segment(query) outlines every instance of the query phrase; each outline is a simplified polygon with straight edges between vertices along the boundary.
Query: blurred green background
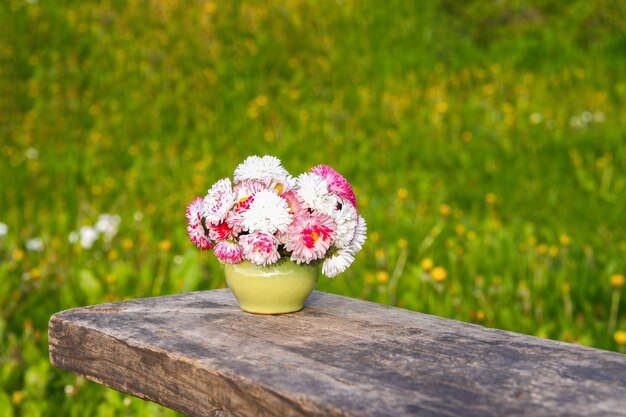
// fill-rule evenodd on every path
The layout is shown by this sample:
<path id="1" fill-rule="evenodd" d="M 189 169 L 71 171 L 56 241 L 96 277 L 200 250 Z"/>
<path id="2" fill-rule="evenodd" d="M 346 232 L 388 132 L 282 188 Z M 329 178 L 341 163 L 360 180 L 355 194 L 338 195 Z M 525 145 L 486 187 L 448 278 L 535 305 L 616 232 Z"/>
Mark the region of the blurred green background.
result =
<path id="1" fill-rule="evenodd" d="M 51 368 L 47 354 L 47 321 L 53 312 L 83 305 L 225 286 L 221 265 L 208 253 L 201 253 L 186 239 L 184 207 L 250 154 L 279 156 L 288 170 L 296 174 L 322 162 L 338 169 L 355 187 L 360 208 L 369 225 L 369 240 L 351 269 L 333 280 L 323 279 L 317 289 L 524 333 L 624 352 L 626 341 L 626 306 L 623 300 L 626 246 L 626 132 L 626 3 L 617 0 L 425 1 L 185 1 L 181 0 L 37 1 L 0 1 L 0 416 L 169 416 L 175 413 Z"/>

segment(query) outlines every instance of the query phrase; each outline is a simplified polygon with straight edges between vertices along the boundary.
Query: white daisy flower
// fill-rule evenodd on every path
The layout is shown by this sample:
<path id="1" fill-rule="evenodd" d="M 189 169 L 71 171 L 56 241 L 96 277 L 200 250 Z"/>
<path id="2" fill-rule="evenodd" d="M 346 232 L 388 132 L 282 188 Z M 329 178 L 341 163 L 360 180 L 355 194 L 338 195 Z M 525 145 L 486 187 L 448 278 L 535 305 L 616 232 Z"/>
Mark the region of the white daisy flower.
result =
<path id="1" fill-rule="evenodd" d="M 253 201 L 249 209 L 242 213 L 242 226 L 251 233 L 258 232 L 273 234 L 278 231 L 285 232 L 292 221 L 293 216 L 289 211 L 289 207 L 286 200 L 281 197 L 271 190 L 263 190 L 256 193 Z"/>
<path id="2" fill-rule="evenodd" d="M 328 191 L 328 182 L 324 178 L 317 174 L 311 173 L 304 173 L 297 177 L 296 181 L 298 188 L 298 194 L 303 202 L 303 207 L 312 209 L 321 213 L 331 215 L 336 209 L 338 201 L 338 197 Z"/>
<path id="3" fill-rule="evenodd" d="M 235 198 L 232 187 L 231 182 L 229 178 L 225 178 L 216 182 L 208 192 L 203 203 L 202 215 L 210 224 L 218 224 L 223 221 L 235 202 Z"/>
<path id="4" fill-rule="evenodd" d="M 340 209 L 334 211 L 332 215 L 337 226 L 336 231 L 336 238 L 335 245 L 340 248 L 344 248 L 350 245 L 355 235 L 357 224 L 358 215 L 356 209 L 348 200 L 344 200 L 341 205 Z"/>
<path id="5" fill-rule="evenodd" d="M 322 267 L 322 273 L 328 277 L 331 278 L 343 272 L 353 263 L 354 259 L 354 253 L 352 247 L 349 247 L 340 249 L 335 253 L 324 260 Z"/>
<path id="6" fill-rule="evenodd" d="M 261 157 L 255 155 L 249 157 L 236 167 L 234 174 L 235 184 L 245 180 L 259 180 L 263 181 L 269 178 L 285 178 L 289 177 L 289 173 L 282 165 L 280 160 L 273 156 L 268 155 Z"/>
<path id="7" fill-rule="evenodd" d="M 7 224 L 0 222 L 0 238 L 1 238 L 7 235 L 9 230 L 9 228 Z"/>
<path id="8" fill-rule="evenodd" d="M 352 247 L 355 254 L 361 250 L 366 240 L 367 226 L 365 219 L 360 215 L 358 216 L 355 233 L 352 241 L 349 246 Z"/>

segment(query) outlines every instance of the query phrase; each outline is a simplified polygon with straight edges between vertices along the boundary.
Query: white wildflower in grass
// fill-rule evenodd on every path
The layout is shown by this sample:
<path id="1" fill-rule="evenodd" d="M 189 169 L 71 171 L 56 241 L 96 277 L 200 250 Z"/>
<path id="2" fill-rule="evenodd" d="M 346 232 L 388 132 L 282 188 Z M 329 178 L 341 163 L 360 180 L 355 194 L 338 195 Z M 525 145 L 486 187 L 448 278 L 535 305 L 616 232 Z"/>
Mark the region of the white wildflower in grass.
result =
<path id="1" fill-rule="evenodd" d="M 280 160 L 275 157 L 267 155 L 262 157 L 256 156 L 250 156 L 235 168 L 234 177 L 235 183 L 247 180 L 256 180 L 265 181 L 269 179 L 282 179 L 287 178 L 290 176 L 287 170 L 282 165 Z"/>
<path id="2" fill-rule="evenodd" d="M 328 277 L 331 278 L 343 272 L 353 263 L 354 259 L 354 252 L 352 247 L 340 249 L 325 259 L 322 265 L 322 273 Z"/>
<path id="3" fill-rule="evenodd" d="M 230 179 L 226 178 L 216 182 L 211 189 L 209 189 L 204 201 L 202 214 L 206 221 L 212 224 L 218 224 L 223 221 L 235 202 L 235 198 Z"/>
<path id="4" fill-rule="evenodd" d="M 36 148 L 28 147 L 30 148 L 26 149 L 25 155 L 27 159 L 33 160 L 38 158 L 39 154 L 39 153 Z"/>
<path id="5" fill-rule="evenodd" d="M 73 244 L 77 243 L 79 239 L 79 235 L 78 232 L 74 231 L 68 235 L 68 241 Z"/>
<path id="6" fill-rule="evenodd" d="M 8 232 L 9 228 L 7 224 L 0 222 L 0 238 L 2 238 L 8 234 Z"/>
<path id="7" fill-rule="evenodd" d="M 79 236 L 78 240 L 81 246 L 85 249 L 90 249 L 98 238 L 99 236 L 99 232 L 96 228 L 89 226 L 82 226 L 79 230 L 78 234 Z"/>
<path id="8" fill-rule="evenodd" d="M 42 239 L 38 237 L 33 238 L 29 239 L 26 242 L 26 248 L 28 251 L 39 252 L 43 251 L 44 247 L 44 244 Z"/>
<path id="9" fill-rule="evenodd" d="M 278 231 L 282 232 L 286 231 L 292 220 L 293 216 L 290 212 L 287 201 L 271 190 L 263 190 L 256 193 L 249 209 L 242 213 L 242 222 L 243 228 L 251 233 L 258 232 L 273 234 Z"/>
<path id="10" fill-rule="evenodd" d="M 95 226 L 96 230 L 104 235 L 104 241 L 111 241 L 118 231 L 119 225 L 121 222 L 121 217 L 117 215 L 113 215 L 106 213 L 104 213 L 99 216 Z"/>
<path id="11" fill-rule="evenodd" d="M 336 209 L 339 197 L 329 192 L 327 181 L 320 175 L 313 173 L 304 173 L 297 177 L 296 182 L 298 189 L 298 194 L 303 203 L 303 207 L 317 211 L 324 214 L 331 214 Z"/>
<path id="12" fill-rule="evenodd" d="M 337 226 L 336 231 L 336 237 L 335 246 L 342 248 L 349 246 L 354 238 L 357 225 L 358 214 L 354 206 L 349 201 L 345 200 L 341 203 L 341 207 L 333 212 L 332 215 Z"/>

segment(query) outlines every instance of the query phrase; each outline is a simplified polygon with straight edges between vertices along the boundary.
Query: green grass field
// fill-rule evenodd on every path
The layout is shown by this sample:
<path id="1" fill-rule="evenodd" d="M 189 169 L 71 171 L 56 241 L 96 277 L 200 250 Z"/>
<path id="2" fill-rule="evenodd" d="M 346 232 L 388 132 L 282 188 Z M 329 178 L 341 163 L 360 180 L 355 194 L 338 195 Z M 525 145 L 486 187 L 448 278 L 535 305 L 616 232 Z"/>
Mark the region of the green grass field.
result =
<path id="1" fill-rule="evenodd" d="M 210 253 L 200 253 L 186 238 L 184 206 L 251 154 L 278 156 L 290 172 L 300 172 L 322 162 L 342 172 L 355 187 L 360 208 L 369 225 L 369 240 L 351 269 L 333 280 L 321 280 L 318 289 L 474 323 L 626 353 L 626 307 L 623 280 L 626 269 L 626 6 L 621 1 L 409 1 L 258 1 L 106 0 L 101 2 L 1 1 L 0 5 L 0 416 L 163 416 L 176 414 L 51 368 L 47 354 L 47 320 L 56 311 L 88 304 L 223 287 L 223 269 Z M 89 245 L 68 237 L 82 227 L 95 225 L 103 212 L 119 216 L 119 226 Z"/>

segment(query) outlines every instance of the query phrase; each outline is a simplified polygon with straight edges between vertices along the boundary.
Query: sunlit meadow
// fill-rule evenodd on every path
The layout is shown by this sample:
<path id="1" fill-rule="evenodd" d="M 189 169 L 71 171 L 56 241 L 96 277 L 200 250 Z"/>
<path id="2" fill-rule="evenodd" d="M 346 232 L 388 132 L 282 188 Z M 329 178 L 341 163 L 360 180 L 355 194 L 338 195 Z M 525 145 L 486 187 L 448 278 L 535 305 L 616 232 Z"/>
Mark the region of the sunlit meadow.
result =
<path id="1" fill-rule="evenodd" d="M 336 168 L 355 186 L 360 208 L 369 225 L 369 240 L 353 266 L 338 278 L 321 280 L 318 289 L 489 326 L 626 353 L 626 304 L 623 297 L 626 266 L 626 132 L 626 10 L 621 1 L 386 1 L 177 1 L 173 0 L 25 1 L 0 1 L 0 416 L 93 416 L 176 415 L 167 409 L 126 396 L 52 368 L 47 357 L 47 320 L 55 311 L 89 304 L 224 287 L 223 269 L 213 256 L 200 252 L 186 239 L 184 206 L 218 179 L 230 175 L 236 164 L 251 154 L 276 154 L 290 172 L 300 172 L 322 162 Z"/>

